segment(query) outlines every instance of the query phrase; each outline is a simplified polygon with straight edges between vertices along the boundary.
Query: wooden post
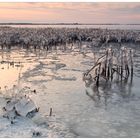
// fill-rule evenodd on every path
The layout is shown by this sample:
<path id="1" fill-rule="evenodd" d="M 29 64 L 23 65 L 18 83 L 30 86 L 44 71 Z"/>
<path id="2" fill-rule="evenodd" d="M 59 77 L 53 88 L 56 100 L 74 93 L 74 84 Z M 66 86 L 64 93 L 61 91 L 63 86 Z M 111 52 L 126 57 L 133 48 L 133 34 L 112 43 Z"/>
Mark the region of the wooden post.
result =
<path id="1" fill-rule="evenodd" d="M 52 108 L 50 108 L 50 112 L 49 116 L 52 116 Z"/>

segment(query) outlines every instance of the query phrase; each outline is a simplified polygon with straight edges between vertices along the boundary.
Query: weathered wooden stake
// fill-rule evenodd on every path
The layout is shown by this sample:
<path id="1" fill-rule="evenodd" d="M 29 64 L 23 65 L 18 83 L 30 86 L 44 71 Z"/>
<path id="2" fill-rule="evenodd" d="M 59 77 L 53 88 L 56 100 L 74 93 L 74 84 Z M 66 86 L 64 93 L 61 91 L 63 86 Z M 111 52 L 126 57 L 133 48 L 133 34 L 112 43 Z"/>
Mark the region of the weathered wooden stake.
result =
<path id="1" fill-rule="evenodd" d="M 50 108 L 50 112 L 49 116 L 52 116 L 52 108 Z"/>

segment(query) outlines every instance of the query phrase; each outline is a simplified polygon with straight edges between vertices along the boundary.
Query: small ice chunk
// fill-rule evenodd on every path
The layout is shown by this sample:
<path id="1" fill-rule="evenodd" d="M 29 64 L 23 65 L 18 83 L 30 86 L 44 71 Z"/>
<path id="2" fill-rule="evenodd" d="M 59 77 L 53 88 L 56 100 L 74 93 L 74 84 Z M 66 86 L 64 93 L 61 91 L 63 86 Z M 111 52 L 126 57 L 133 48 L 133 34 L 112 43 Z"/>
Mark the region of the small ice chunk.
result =
<path id="1" fill-rule="evenodd" d="M 33 101 L 31 100 L 27 100 L 27 98 L 22 98 L 15 106 L 15 108 L 19 115 L 24 116 L 25 116 L 30 112 L 36 109 L 36 107 Z"/>
<path id="2" fill-rule="evenodd" d="M 57 70 L 61 68 L 66 67 L 66 64 L 61 63 L 57 63 L 59 64 L 56 64 L 56 70 Z"/>
<path id="3" fill-rule="evenodd" d="M 65 77 L 58 76 L 54 78 L 56 79 L 54 80 L 61 80 L 72 81 L 76 81 L 76 77 Z"/>

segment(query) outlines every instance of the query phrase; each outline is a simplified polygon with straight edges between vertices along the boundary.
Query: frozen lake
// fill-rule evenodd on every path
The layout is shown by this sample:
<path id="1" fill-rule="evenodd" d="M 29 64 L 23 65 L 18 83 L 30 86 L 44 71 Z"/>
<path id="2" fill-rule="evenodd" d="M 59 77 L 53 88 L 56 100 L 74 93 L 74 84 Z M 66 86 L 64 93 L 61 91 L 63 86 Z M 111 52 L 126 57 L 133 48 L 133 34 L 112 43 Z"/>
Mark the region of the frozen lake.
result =
<path id="1" fill-rule="evenodd" d="M 96 25 L 5 25 L 8 26 L 14 27 L 25 28 L 49 28 L 47 27 L 56 28 L 94 28 L 109 29 L 114 29 L 129 30 L 140 30 L 140 25 L 132 25 L 124 24 L 112 25 L 114 24 L 110 25 L 106 25 L 96 24 L 98 25 L 94 24 Z M 6 26 L 4 25 L 0 25 L 1 26 Z"/>
<path id="2" fill-rule="evenodd" d="M 27 86 L 37 91 L 37 94 L 31 97 L 40 108 L 40 112 L 43 116 L 47 116 L 49 113 L 49 109 L 52 108 L 53 110 L 54 123 L 57 124 L 58 122 L 66 127 L 66 129 L 57 125 L 52 127 L 52 131 L 45 131 L 45 128 L 39 128 L 36 124 L 32 124 L 29 120 L 24 120 L 22 124 L 19 119 L 17 123 L 12 125 L 8 123 L 0 117 L 0 121 L 2 124 L 0 127 L 0 137 L 31 137 L 30 129 L 35 129 L 35 127 L 44 134 L 44 137 L 140 137 L 140 96 L 139 92 L 140 74 L 140 48 L 133 45 L 132 46 L 136 51 L 134 58 L 134 75 L 132 83 L 129 82 L 124 85 L 120 85 L 110 90 L 110 88 L 100 89 L 101 98 L 94 100 L 89 96 L 86 95 L 85 84 L 82 80 L 82 75 L 85 71 L 93 66 L 94 62 L 93 55 L 93 51 L 84 49 L 83 51 L 87 51 L 86 55 L 83 55 L 83 53 L 77 51 L 69 52 L 63 52 L 59 51 L 50 53 L 44 50 L 35 50 L 31 49 L 27 50 L 23 49 L 3 50 L 0 51 L 0 85 L 3 92 L 6 89 L 4 88 L 11 89 L 14 84 L 21 88 Z M 95 53 L 98 58 L 98 54 L 95 49 Z"/>

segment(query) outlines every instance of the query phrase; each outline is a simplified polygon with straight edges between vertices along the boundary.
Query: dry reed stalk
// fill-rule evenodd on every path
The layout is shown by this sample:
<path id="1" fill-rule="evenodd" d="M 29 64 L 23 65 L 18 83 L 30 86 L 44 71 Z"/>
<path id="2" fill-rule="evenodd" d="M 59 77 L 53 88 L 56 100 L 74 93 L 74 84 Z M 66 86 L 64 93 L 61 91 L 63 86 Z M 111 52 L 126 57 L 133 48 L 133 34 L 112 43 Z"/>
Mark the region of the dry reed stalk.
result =
<path id="1" fill-rule="evenodd" d="M 131 66 L 131 80 L 133 77 L 133 64 L 132 57 L 132 53 L 131 49 L 129 54 L 128 51 L 126 48 L 122 48 L 119 53 L 119 55 L 116 55 L 112 49 L 106 49 L 105 55 L 103 55 L 97 59 L 94 66 L 86 73 L 85 72 L 85 76 L 91 75 L 89 76 L 91 76 L 89 80 L 94 79 L 97 87 L 99 87 L 100 77 L 104 78 L 107 81 L 111 81 L 115 78 L 113 77 L 117 78 L 118 82 L 120 79 L 121 83 L 124 81 L 126 83 L 128 80 L 130 74 L 129 65 L 130 64 Z M 95 71 L 94 76 L 93 78 L 90 73 L 91 71 Z M 129 57 L 131 62 L 129 63 Z M 114 61 L 115 59 L 116 61 L 116 62 Z"/>
<path id="2" fill-rule="evenodd" d="M 105 67 L 105 78 L 107 74 L 106 70 L 107 68 L 107 64 L 108 54 L 108 50 L 106 50 L 106 54 Z"/>
<path id="3" fill-rule="evenodd" d="M 88 71 L 86 74 L 87 75 L 96 67 L 101 64 L 97 62 L 102 58 L 106 56 L 104 55 L 102 56 L 98 59 L 93 67 L 89 70 Z"/>
<path id="4" fill-rule="evenodd" d="M 122 82 L 123 72 L 123 49 L 121 52 L 121 68 L 120 66 L 121 72 L 121 80 Z"/>
<path id="5" fill-rule="evenodd" d="M 131 69 L 131 79 L 133 76 L 133 61 L 132 54 L 133 56 L 132 51 L 133 50 L 130 50 L 130 57 Z"/>
<path id="6" fill-rule="evenodd" d="M 97 87 L 99 87 L 99 82 L 100 76 L 101 64 L 100 62 L 99 64 L 98 73 L 96 83 Z"/>

